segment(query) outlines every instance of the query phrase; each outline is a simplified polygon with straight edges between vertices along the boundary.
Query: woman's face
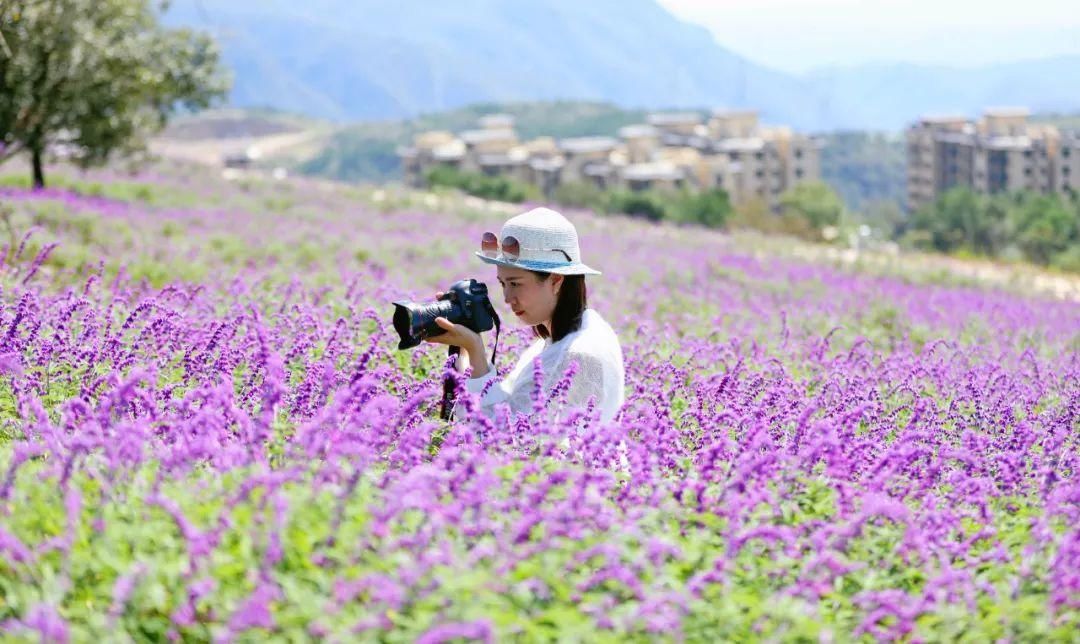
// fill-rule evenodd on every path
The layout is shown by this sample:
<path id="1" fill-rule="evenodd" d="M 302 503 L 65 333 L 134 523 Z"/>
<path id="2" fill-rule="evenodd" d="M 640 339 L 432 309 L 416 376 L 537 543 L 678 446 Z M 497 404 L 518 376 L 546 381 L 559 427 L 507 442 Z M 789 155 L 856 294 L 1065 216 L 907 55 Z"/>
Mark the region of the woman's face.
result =
<path id="1" fill-rule="evenodd" d="M 555 309 L 558 291 L 563 279 L 561 275 L 552 275 L 546 280 L 541 280 L 536 274 L 523 269 L 499 265 L 497 269 L 498 280 L 503 289 L 504 301 L 512 310 L 519 321 L 524 324 L 530 326 L 549 322 Z"/>

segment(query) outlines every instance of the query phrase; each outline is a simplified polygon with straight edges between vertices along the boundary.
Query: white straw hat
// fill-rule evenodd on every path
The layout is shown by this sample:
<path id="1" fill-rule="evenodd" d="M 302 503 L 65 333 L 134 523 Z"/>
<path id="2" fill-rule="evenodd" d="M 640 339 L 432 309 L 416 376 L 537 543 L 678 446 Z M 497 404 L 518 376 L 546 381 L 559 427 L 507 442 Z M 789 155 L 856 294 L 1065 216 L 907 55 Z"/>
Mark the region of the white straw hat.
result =
<path id="1" fill-rule="evenodd" d="M 573 224 L 560 213 L 549 208 L 539 207 L 511 218 L 503 226 L 496 242 L 496 250 L 486 253 L 478 251 L 474 254 L 487 263 L 522 268 L 528 270 L 567 275 L 600 275 L 600 272 L 582 263 L 577 232 Z M 507 238 L 517 239 L 520 249 L 519 255 L 515 258 L 506 254 L 503 247 Z"/>

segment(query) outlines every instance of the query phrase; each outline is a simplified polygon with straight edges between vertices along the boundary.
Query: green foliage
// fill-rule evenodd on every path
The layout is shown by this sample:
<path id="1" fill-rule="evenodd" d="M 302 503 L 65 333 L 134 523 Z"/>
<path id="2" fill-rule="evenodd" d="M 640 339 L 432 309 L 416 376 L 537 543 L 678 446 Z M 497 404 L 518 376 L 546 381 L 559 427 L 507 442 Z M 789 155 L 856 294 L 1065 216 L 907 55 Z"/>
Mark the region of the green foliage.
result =
<path id="1" fill-rule="evenodd" d="M 32 566 L 0 556 L 0 621 L 21 618 L 42 601 L 56 605 L 74 640 L 205 641 L 226 636 L 224 624 L 237 613 L 265 573 L 283 595 L 270 605 L 276 629 L 243 632 L 238 640 L 306 641 L 317 637 L 314 624 L 331 640 L 374 639 L 413 641 L 438 622 L 490 619 L 499 639 L 534 641 L 653 641 L 665 638 L 634 617 L 649 607 L 619 580 L 590 583 L 601 565 L 630 566 L 650 601 L 670 595 L 682 637 L 689 641 L 874 641 L 854 633 L 867 614 L 859 595 L 881 589 L 898 589 L 918 604 L 953 567 L 994 554 L 994 558 L 958 570 L 972 576 L 971 604 L 942 598 L 916 617 L 910 640 L 1016 641 L 1071 641 L 1079 624 L 1076 610 L 1052 613 L 1046 578 L 1056 550 L 1026 547 L 1045 537 L 1038 523 L 1045 510 L 1039 491 L 1011 498 L 988 494 L 987 523 L 965 519 L 956 532 L 957 560 L 920 560 L 918 550 L 898 548 L 918 526 L 875 517 L 834 552 L 847 571 L 832 576 L 818 599 L 791 594 L 792 579 L 807 578 L 815 552 L 788 552 L 785 543 L 757 537 L 738 544 L 734 538 L 748 526 L 788 526 L 800 533 L 822 525 L 846 529 L 851 490 L 815 470 L 786 470 L 758 507 L 736 515 L 726 511 L 724 477 L 699 494 L 674 495 L 658 487 L 655 504 L 634 509 L 632 531 L 610 530 L 608 520 L 627 521 L 623 485 L 585 498 L 601 521 L 580 521 L 573 537 L 553 535 L 550 524 L 536 524 L 514 545 L 504 538 L 523 518 L 521 511 L 493 511 L 471 524 L 483 529 L 466 532 L 447 521 L 439 530 L 440 561 L 413 579 L 395 610 L 379 610 L 396 628 L 389 636 L 355 632 L 355 625 L 378 610 L 371 590 L 341 600 L 339 587 L 380 574 L 396 579 L 417 557 L 400 544 L 430 539 L 435 524 L 418 510 L 386 514 L 400 500 L 382 478 L 387 465 L 369 464 L 353 493 L 342 495 L 339 484 L 326 485 L 319 466 L 278 488 L 289 513 L 279 525 L 269 504 L 269 470 L 241 467 L 225 473 L 199 466 L 166 474 L 150 461 L 106 483 L 100 453 L 85 453 L 64 484 L 46 456 L 13 471 L 3 524 L 10 537 L 36 549 Z M 241 228 L 218 231 L 179 219 L 151 217 L 122 222 L 64 205 L 4 204 L 21 231 L 33 223 L 68 242 L 93 246 L 155 285 L 178 279 L 200 282 L 221 277 L 220 266 L 276 258 L 293 274 L 339 276 L 336 250 L 302 237 L 275 241 L 272 247 L 247 244 Z M 901 304 L 881 302 L 844 316 L 834 347 L 865 338 L 875 346 L 908 341 L 919 351 L 918 328 Z M 681 266 L 658 275 L 642 270 L 640 281 L 671 295 L 656 305 L 656 320 L 692 312 L 698 320 L 715 320 L 743 307 L 693 297 L 694 271 Z M 492 500 L 531 493 L 521 469 L 537 467 L 529 482 L 541 483 L 550 471 L 573 471 L 573 461 L 539 456 L 485 467 L 477 479 Z M 85 372 L 54 375 L 36 395 L 56 423 L 66 401 L 83 395 L 83 388 L 112 369 L 87 366 Z M 702 279 L 741 283 L 745 292 L 789 287 L 787 273 L 763 278 L 718 261 Z M 10 379 L 0 379 L 0 447 L 27 428 Z M 393 365 L 417 381 L 436 376 L 444 363 L 441 353 L 392 352 Z M 176 503 L 206 547 L 198 568 L 190 569 L 193 547 L 171 515 L 150 501 L 153 492 Z M 146 234 L 161 235 L 183 251 L 156 258 L 134 256 L 124 236 L 140 240 Z M 249 202 L 260 207 L 274 203 L 297 221 L 308 221 L 302 200 L 259 193 Z M 679 351 L 678 337 L 653 349 L 658 359 L 681 370 L 701 370 Z M 781 362 L 799 385 L 819 376 L 813 365 L 794 352 Z M 179 386 L 173 396 L 183 395 L 185 370 L 177 353 L 177 368 L 157 371 L 158 387 Z M 676 422 L 696 423 L 694 399 L 677 395 L 670 406 Z M 569 504 L 575 484 L 566 482 L 543 487 L 549 498 Z M 722 560 L 721 578 L 692 593 L 693 582 Z M 644 193 L 672 213 L 685 194 Z M 831 313 L 818 318 L 810 308 L 791 323 L 834 326 Z M 912 402 L 909 393 L 883 394 L 880 404 L 895 410 Z M 331 295 L 332 319 L 356 312 L 353 303 Z M 252 367 L 240 362 L 231 371 L 237 396 Z M 460 511 L 460 498 L 446 496 L 432 518 Z M 79 491 L 83 505 L 67 515 L 64 487 Z M 755 339 L 778 346 L 776 328 L 759 325 Z M 359 347 L 382 329 L 378 319 L 359 329 Z M 288 362 L 292 387 L 305 375 L 302 358 Z M 281 559 L 267 558 L 270 532 L 281 538 Z M 424 248 L 434 260 L 455 251 L 435 241 Z M 938 406 L 950 403 L 946 390 L 922 392 Z M 115 600 L 120 577 L 131 579 L 131 595 Z M 651 555 L 651 537 L 679 554 Z M 213 581 L 199 598 L 188 594 L 193 581 Z M 280 299 L 258 302 L 261 288 L 251 294 L 257 306 L 279 310 Z M 133 347 L 142 321 L 117 339 Z M 435 451 L 447 428 L 433 427 L 429 447 Z M 278 420 L 273 441 L 282 441 L 292 428 Z M 11 451 L 0 449 L 0 473 L 10 469 Z M 715 335 L 714 325 L 700 324 L 688 332 Z M 816 279 L 796 287 L 802 291 L 827 288 Z M 314 271 L 289 270 L 316 260 L 322 262 Z M 615 628 L 598 629 L 598 616 L 614 620 Z M 191 600 L 190 620 L 173 618 Z M 513 561 L 483 553 L 511 550 Z M 341 355 L 337 369 L 352 364 L 354 355 Z M 973 345 L 967 330 L 951 339 Z M 69 542 L 68 548 L 42 548 L 39 544 Z M 179 257 L 194 273 L 177 273 Z M 972 541 L 982 527 L 995 536 Z M 785 423 L 777 432 L 795 432 L 795 425 Z M 348 248 L 360 262 L 365 250 Z M 116 329 L 128 311 L 117 311 Z M 64 330 L 75 340 L 79 328 Z"/>
<path id="2" fill-rule="evenodd" d="M 701 192 L 685 190 L 677 192 L 651 190 L 647 191 L 603 190 L 592 184 L 581 182 L 573 182 L 558 186 L 552 196 L 552 200 L 560 205 L 590 208 L 599 212 L 625 214 L 653 221 L 665 220 L 680 223 L 694 224 L 712 228 L 723 228 L 733 211 L 728 194 L 719 188 Z"/>
<path id="3" fill-rule="evenodd" d="M 1034 123 L 1052 125 L 1064 130 L 1075 130 L 1080 129 L 1080 112 L 1064 113 L 1049 112 L 1042 114 L 1033 114 L 1029 119 Z"/>
<path id="4" fill-rule="evenodd" d="M 666 206 L 664 196 L 654 191 L 628 191 L 618 190 L 610 193 L 606 211 L 621 213 L 654 221 L 659 221 L 667 217 L 668 206 Z"/>
<path id="5" fill-rule="evenodd" d="M 575 181 L 559 184 L 552 193 L 552 200 L 560 205 L 588 208 L 598 212 L 607 212 L 610 198 L 607 192 L 601 189 L 594 184 L 585 182 Z"/>
<path id="6" fill-rule="evenodd" d="M 907 223 L 907 217 L 897 201 L 883 200 L 878 200 L 865 203 L 856 215 L 858 222 L 867 225 L 873 230 L 877 231 L 880 236 L 887 239 L 894 239 Z"/>
<path id="7" fill-rule="evenodd" d="M 1029 260 L 1038 264 L 1047 265 L 1058 255 L 1064 252 L 1072 245 L 1080 241 L 1080 209 L 1074 207 L 1071 212 L 1060 199 L 1047 196 L 1038 196 L 1021 205 L 1011 212 L 1010 228 L 1014 229 L 1016 242 Z"/>
<path id="8" fill-rule="evenodd" d="M 373 519 L 386 500 L 375 475 L 364 476 L 345 501 L 336 526 L 339 498 L 306 478 L 281 485 L 277 492 L 289 508 L 288 521 L 280 526 L 281 559 L 267 564 L 268 541 L 261 537 L 273 520 L 265 489 L 257 485 L 249 494 L 237 494 L 254 473 L 242 468 L 223 475 L 199 469 L 156 486 L 156 466 L 148 464 L 106 489 L 83 467 L 66 484 L 78 490 L 83 503 L 74 516 L 66 516 L 63 485 L 43 477 L 45 463 L 30 463 L 18 469 L 4 529 L 24 544 L 70 537 L 70 553 L 46 549 L 34 565 L 35 573 L 7 558 L 0 561 L 0 621 L 23 615 L 42 600 L 58 601 L 76 642 L 125 633 L 163 641 L 171 630 L 184 641 L 208 641 L 220 632 L 220 622 L 240 609 L 258 583 L 251 570 L 265 570 L 283 594 L 273 605 L 275 635 L 284 640 L 309 640 L 308 624 L 317 623 L 329 633 L 343 636 L 372 609 L 370 594 L 344 602 L 333 599 L 341 581 L 394 575 L 412 561 L 394 557 L 399 540 L 414 539 L 430 529 L 420 511 L 403 512 L 382 523 Z M 611 560 L 595 551 L 598 546 L 621 553 L 620 564 L 648 557 L 647 535 L 659 535 L 677 554 L 634 572 L 643 587 L 680 594 L 712 562 L 730 557 L 723 583 L 706 585 L 700 597 L 690 597 L 682 617 L 682 633 L 689 641 L 738 641 L 764 639 L 808 641 L 855 632 L 864 617 L 856 598 L 867 591 L 897 588 L 916 598 L 928 590 L 929 580 L 947 572 L 947 563 L 912 560 L 895 549 L 911 526 L 882 519 L 871 520 L 845 545 L 845 564 L 852 564 L 816 602 L 779 592 L 796 577 L 806 576 L 808 562 L 786 555 L 783 544 L 755 538 L 734 548 L 725 518 L 688 498 L 679 504 L 668 500 L 637 518 L 642 534 L 608 533 L 586 524 L 577 538 L 548 537 L 540 524 L 524 538 L 545 547 L 523 548 L 513 567 L 497 571 L 493 560 L 473 555 L 496 544 L 495 535 L 522 520 L 518 513 L 491 517 L 490 531 L 475 536 L 447 530 L 448 563 L 432 566 L 414 586 L 427 585 L 429 592 L 406 595 L 399 608 L 387 613 L 402 641 L 411 641 L 439 622 L 489 618 L 499 633 L 517 633 L 529 640 L 586 639 L 654 640 L 634 615 L 642 603 L 619 581 L 589 584 L 597 569 Z M 980 592 L 974 609 L 944 602 L 918 616 L 915 635 L 923 639 L 1067 641 L 1076 624 L 1075 612 L 1054 619 L 1047 610 L 1047 588 L 1037 582 L 1050 565 L 1045 556 L 1021 557 L 1018 553 L 1032 538 L 1039 505 L 1030 498 L 992 499 L 993 530 L 1009 548 L 1009 556 L 974 572 Z M 839 496 L 827 480 L 804 472 L 791 478 L 778 506 L 763 505 L 751 513 L 754 523 L 799 529 L 821 523 L 839 523 Z M 171 514 L 150 501 L 152 490 L 173 501 L 194 530 L 204 535 L 217 525 L 220 531 L 203 563 L 213 582 L 201 597 L 191 598 L 186 577 L 192 546 Z M 509 464 L 492 471 L 492 495 L 510 493 L 520 464 Z M 594 609 L 615 595 L 621 599 L 603 613 L 621 623 L 620 630 L 596 632 Z M 113 592 L 121 576 L 130 577 L 133 592 L 120 604 Z M 171 617 L 191 599 L 192 619 L 178 625 Z M 603 512 L 618 512 L 615 499 L 596 500 Z M 565 483 L 548 490 L 551 499 L 569 493 Z M 974 524 L 956 531 L 960 542 L 978 529 Z M 59 582 L 66 567 L 72 583 L 65 589 Z M 972 556 L 991 546 L 975 544 Z M 358 557 L 355 543 L 368 544 Z M 116 623 L 103 618 L 115 609 Z M 556 464 L 539 461 L 542 471 Z"/>
<path id="9" fill-rule="evenodd" d="M 185 29 L 166 29 L 159 25 L 156 5 L 148 0 L 7 0 L 0 7 L 0 162 L 24 151 L 32 156 L 35 185 L 43 185 L 42 158 L 51 147 L 63 146 L 66 154 L 84 167 L 102 163 L 115 153 L 133 153 L 143 150 L 147 134 L 161 128 L 168 117 L 177 107 L 202 108 L 224 94 L 227 83 L 219 65 L 216 47 L 210 38 Z"/>
<path id="10" fill-rule="evenodd" d="M 459 189 L 471 195 L 488 199 L 518 203 L 540 197 L 535 187 L 501 176 L 489 176 L 476 173 L 464 172 L 449 166 L 438 166 L 431 169 L 427 174 L 426 178 L 429 185 L 449 187 Z"/>
<path id="11" fill-rule="evenodd" d="M 820 158 L 822 180 L 837 191 L 847 206 L 854 210 L 864 210 L 873 203 L 887 202 L 898 206 L 904 203 L 906 187 L 906 156 L 903 138 L 897 134 L 874 132 L 842 131 L 824 135 Z"/>
<path id="12" fill-rule="evenodd" d="M 818 232 L 826 226 L 837 226 L 844 211 L 844 205 L 841 199 L 833 190 L 823 183 L 817 182 L 806 182 L 798 184 L 781 196 L 780 203 L 782 216 L 805 222 L 810 229 Z"/>
<path id="13" fill-rule="evenodd" d="M 913 213 L 904 237 L 908 243 L 917 247 L 950 253 L 970 254 L 994 257 L 1007 256 L 1011 253 L 1038 264 L 1054 266 L 1066 270 L 1076 270 L 1080 244 L 1080 202 L 1074 197 L 1049 196 L 1026 192 L 992 195 L 980 195 L 963 188 L 956 188 L 945 193 L 934 202 Z"/>
<path id="14" fill-rule="evenodd" d="M 396 153 L 397 144 L 394 140 L 371 135 L 355 133 L 335 136 L 327 147 L 314 157 L 300 164 L 297 169 L 300 173 L 346 180 L 368 179 L 383 180 L 399 174 L 401 162 Z"/>
<path id="15" fill-rule="evenodd" d="M 676 221 L 699 224 L 711 228 L 723 228 L 733 211 L 729 195 L 723 189 L 711 189 L 703 192 L 683 192 L 674 203 L 672 215 Z"/>

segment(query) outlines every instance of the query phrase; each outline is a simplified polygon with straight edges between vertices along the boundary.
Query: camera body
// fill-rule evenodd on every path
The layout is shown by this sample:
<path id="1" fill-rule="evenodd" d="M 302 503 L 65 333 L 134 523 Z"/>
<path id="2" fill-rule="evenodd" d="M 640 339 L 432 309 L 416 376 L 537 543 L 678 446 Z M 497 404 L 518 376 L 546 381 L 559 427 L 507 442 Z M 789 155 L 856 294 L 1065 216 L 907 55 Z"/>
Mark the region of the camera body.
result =
<path id="1" fill-rule="evenodd" d="M 457 281 L 434 302 L 419 303 L 404 301 L 393 301 L 395 308 L 393 323 L 400 337 L 398 349 L 408 349 L 419 345 L 424 339 L 446 333 L 435 321 L 436 317 L 444 317 L 453 323 L 463 325 L 478 333 L 491 330 L 495 323 L 496 314 L 488 296 L 488 289 L 484 283 L 473 279 Z"/>

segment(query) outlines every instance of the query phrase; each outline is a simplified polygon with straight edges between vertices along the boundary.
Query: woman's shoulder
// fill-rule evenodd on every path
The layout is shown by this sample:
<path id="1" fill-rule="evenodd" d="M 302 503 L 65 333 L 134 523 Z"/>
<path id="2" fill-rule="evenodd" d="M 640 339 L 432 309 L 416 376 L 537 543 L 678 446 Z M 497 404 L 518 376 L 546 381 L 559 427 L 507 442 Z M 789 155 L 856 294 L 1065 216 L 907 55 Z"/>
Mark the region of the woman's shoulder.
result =
<path id="1" fill-rule="evenodd" d="M 591 308 L 587 308 L 582 315 L 582 335 L 589 335 L 593 336 L 602 335 L 606 335 L 615 338 L 616 334 L 613 328 L 599 312 Z"/>
<path id="2" fill-rule="evenodd" d="M 602 357 L 614 351 L 622 351 L 617 336 L 612 328 L 604 318 L 594 309 L 589 308 L 583 312 L 581 327 L 571 340 L 567 349 L 568 353 L 576 355 L 591 355 Z"/>

